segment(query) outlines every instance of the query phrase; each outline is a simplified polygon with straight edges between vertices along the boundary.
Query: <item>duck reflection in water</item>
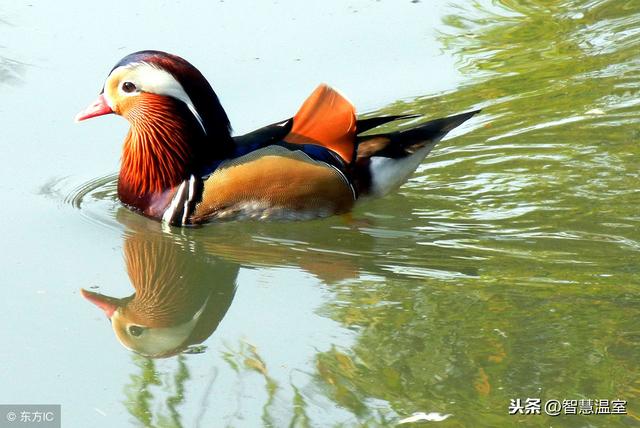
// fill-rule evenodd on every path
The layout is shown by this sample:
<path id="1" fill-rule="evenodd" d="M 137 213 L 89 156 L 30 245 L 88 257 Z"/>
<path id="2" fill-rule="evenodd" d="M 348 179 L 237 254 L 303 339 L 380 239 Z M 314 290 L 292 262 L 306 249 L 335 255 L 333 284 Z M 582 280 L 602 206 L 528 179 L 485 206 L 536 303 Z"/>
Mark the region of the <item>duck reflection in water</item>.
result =
<path id="1" fill-rule="evenodd" d="M 151 233 L 135 232 L 125 238 L 123 249 L 127 272 L 135 291 L 130 297 L 116 298 L 82 289 L 81 293 L 88 300 L 103 310 L 109 319 L 116 337 L 127 348 L 150 358 L 162 358 L 175 355 L 205 340 L 214 332 L 226 313 L 234 297 L 239 265 L 199 254 L 192 241 L 181 241 L 180 237 L 162 233 Z"/>
<path id="2" fill-rule="evenodd" d="M 321 245 L 313 228 L 293 227 L 290 223 L 278 224 L 222 225 L 216 231 L 197 234 L 194 230 L 169 233 L 163 231 L 160 224 L 134 215 L 121 208 L 116 215 L 118 221 L 127 227 L 123 247 L 126 270 L 135 291 L 130 297 L 118 298 L 82 289 L 83 297 L 104 311 L 111 323 L 114 333 L 123 346 L 142 355 L 152 358 L 166 358 L 188 350 L 205 341 L 218 327 L 234 299 L 238 273 L 241 267 L 252 268 L 286 267 L 302 270 L 314 276 L 325 284 L 358 277 L 362 269 L 373 270 L 373 266 L 366 267 L 361 258 L 340 251 L 339 236 L 357 239 L 361 246 L 371 248 L 374 240 L 354 229 L 331 231 L 334 235 L 327 236 L 327 229 L 322 232 L 325 245 Z M 310 249 L 309 242 L 315 242 L 315 250 Z"/>

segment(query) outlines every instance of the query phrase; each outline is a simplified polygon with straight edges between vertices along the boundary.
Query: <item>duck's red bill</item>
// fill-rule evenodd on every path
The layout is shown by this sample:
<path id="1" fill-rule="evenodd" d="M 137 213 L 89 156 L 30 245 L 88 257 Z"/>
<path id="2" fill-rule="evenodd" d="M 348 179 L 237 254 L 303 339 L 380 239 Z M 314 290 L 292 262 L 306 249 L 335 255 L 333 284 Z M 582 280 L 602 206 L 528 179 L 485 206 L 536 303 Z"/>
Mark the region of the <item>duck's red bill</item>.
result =
<path id="1" fill-rule="evenodd" d="M 108 114 L 113 113 L 113 111 L 107 102 L 103 94 L 100 94 L 94 102 L 84 110 L 78 113 L 75 117 L 76 122 L 82 121 L 87 119 L 99 116 Z"/>

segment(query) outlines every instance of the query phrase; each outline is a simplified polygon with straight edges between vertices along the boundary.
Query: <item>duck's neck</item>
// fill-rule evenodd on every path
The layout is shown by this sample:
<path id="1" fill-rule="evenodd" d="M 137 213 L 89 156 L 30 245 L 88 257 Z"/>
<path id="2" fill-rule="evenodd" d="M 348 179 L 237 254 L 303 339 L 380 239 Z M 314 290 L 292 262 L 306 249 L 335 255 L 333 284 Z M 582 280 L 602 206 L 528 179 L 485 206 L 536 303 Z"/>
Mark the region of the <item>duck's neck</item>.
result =
<path id="1" fill-rule="evenodd" d="M 172 190 L 190 175 L 197 172 L 199 166 L 213 161 L 216 155 L 214 151 L 215 145 L 210 142 L 200 125 L 192 114 L 180 103 L 168 102 L 166 97 L 162 97 L 152 94 L 143 94 L 144 98 L 125 114 L 132 126 L 124 142 L 118 185 L 118 195 L 122 202 L 155 217 L 163 209 L 161 205 L 168 204 Z"/>

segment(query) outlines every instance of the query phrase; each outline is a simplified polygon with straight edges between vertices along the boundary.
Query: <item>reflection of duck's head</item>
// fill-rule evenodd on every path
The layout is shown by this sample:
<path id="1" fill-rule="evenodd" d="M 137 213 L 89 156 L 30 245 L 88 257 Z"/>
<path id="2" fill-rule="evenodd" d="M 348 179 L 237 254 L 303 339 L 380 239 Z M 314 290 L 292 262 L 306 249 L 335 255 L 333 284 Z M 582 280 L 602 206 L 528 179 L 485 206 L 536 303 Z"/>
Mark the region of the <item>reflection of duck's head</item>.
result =
<path id="1" fill-rule="evenodd" d="M 192 318 L 181 323 L 163 326 L 150 322 L 126 304 L 136 298 L 116 299 L 97 293 L 81 289 L 82 296 L 102 309 L 109 317 L 114 332 L 119 341 L 127 348 L 146 356 L 157 357 L 170 356 L 182 350 L 190 344 L 189 339 L 201 321 L 206 324 L 201 318 L 209 299 L 204 300 L 201 308 L 193 314 Z"/>
<path id="2" fill-rule="evenodd" d="M 198 257 L 173 240 L 163 236 L 133 235 L 125 240 L 124 251 L 128 274 L 136 292 L 127 298 L 115 298 L 82 289 L 82 296 L 103 310 L 111 322 L 114 333 L 123 346 L 143 355 L 151 357 L 165 357 L 177 354 L 191 345 L 200 343 L 212 334 L 225 314 L 233 298 L 238 265 Z"/>

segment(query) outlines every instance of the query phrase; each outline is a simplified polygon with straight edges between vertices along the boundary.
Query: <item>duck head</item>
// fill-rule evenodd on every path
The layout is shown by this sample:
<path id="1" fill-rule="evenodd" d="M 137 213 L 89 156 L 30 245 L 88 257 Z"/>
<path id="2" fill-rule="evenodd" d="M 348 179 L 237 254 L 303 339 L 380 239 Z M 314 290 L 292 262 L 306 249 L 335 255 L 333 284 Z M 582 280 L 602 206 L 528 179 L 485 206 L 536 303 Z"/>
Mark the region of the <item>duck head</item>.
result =
<path id="1" fill-rule="evenodd" d="M 112 113 L 122 116 L 132 125 L 124 142 L 118 188 L 119 197 L 124 203 L 142 211 L 148 210 L 153 201 L 186 179 L 192 174 L 197 174 L 217 159 L 225 159 L 233 149 L 229 120 L 210 84 L 196 68 L 184 59 L 164 52 L 147 50 L 134 53 L 125 57 L 114 66 L 95 102 L 76 116 L 76 122 Z"/>

